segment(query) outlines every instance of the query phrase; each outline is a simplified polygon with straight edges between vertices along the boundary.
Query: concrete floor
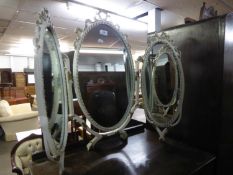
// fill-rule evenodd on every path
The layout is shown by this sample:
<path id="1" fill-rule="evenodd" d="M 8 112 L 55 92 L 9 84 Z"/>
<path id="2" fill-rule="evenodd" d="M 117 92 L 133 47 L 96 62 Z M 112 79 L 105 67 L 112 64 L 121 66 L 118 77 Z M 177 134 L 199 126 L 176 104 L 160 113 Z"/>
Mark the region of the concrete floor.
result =
<path id="1" fill-rule="evenodd" d="M 11 161 L 10 154 L 11 150 L 13 147 L 17 142 L 18 141 L 5 142 L 3 139 L 3 135 L 0 139 L 0 175 L 16 175 L 16 174 L 11 172 L 12 168 L 11 167 L 11 163 L 10 159 Z"/>

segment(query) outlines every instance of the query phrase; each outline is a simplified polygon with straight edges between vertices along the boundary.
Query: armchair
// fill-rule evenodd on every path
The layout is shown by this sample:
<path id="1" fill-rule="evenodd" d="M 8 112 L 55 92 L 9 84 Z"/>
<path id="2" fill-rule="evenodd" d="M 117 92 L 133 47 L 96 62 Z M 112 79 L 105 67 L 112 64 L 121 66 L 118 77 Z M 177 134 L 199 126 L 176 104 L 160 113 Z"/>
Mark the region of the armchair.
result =
<path id="1" fill-rule="evenodd" d="M 29 165 L 32 160 L 32 156 L 34 153 L 43 151 L 42 136 L 40 135 L 31 134 L 31 135 L 25 138 L 16 144 L 13 148 L 11 152 L 11 158 L 12 172 L 17 173 L 17 175 L 30 175 L 30 172 Z"/>
<path id="2" fill-rule="evenodd" d="M 18 132 L 35 129 L 39 128 L 38 116 L 38 112 L 36 111 L 32 111 L 31 108 L 30 103 L 25 103 L 21 104 L 13 105 L 10 106 L 8 102 L 4 100 L 1 100 L 0 103 L 0 124 L 5 134 L 5 140 L 7 141 L 16 140 L 16 132 Z"/>

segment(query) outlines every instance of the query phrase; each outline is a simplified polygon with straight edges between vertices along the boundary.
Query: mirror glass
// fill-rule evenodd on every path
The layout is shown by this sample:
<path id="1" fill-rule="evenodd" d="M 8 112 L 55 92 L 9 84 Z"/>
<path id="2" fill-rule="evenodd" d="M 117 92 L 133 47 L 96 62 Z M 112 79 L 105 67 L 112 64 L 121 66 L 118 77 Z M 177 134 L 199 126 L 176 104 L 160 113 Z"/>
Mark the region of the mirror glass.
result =
<path id="1" fill-rule="evenodd" d="M 168 104 L 171 100 L 174 92 L 175 86 L 175 73 L 174 64 L 171 60 L 170 56 L 166 53 L 164 53 L 157 59 L 153 69 L 154 78 L 155 88 L 157 95 L 160 101 L 164 104 Z"/>
<path id="2" fill-rule="evenodd" d="M 49 127 L 51 134 L 55 140 L 59 141 L 61 138 L 60 139 L 62 120 L 62 116 L 61 101 L 63 101 L 62 91 L 61 86 L 62 88 L 62 78 L 60 65 L 58 52 L 55 40 L 49 28 L 47 28 L 44 35 L 43 52 L 43 63 L 44 87 L 45 95 L 46 109 L 47 115 L 49 119 Z M 60 104 L 60 108 L 59 110 L 59 106 Z"/>
<path id="3" fill-rule="evenodd" d="M 78 65 L 78 72 L 80 88 L 81 93 L 83 101 L 88 112 L 96 123 L 104 127 L 112 127 L 120 121 L 124 115 L 128 106 L 129 97 L 131 88 L 130 83 L 129 77 L 131 77 L 130 69 L 129 58 L 129 54 L 123 41 L 120 35 L 116 32 L 114 28 L 106 24 L 99 24 L 91 29 L 85 36 L 80 49 Z"/>

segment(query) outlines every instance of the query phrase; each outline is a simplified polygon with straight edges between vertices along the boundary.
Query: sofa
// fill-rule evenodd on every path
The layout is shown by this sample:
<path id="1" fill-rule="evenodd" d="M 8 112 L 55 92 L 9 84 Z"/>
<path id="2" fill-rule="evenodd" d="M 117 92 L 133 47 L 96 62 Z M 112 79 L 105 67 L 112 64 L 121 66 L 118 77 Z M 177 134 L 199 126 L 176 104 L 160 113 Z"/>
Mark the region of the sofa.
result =
<path id="1" fill-rule="evenodd" d="M 0 102 L 0 125 L 4 131 L 5 135 L 5 140 L 7 141 L 16 140 L 16 133 L 18 132 L 30 130 L 39 128 L 38 116 L 38 112 L 37 111 L 33 111 L 32 112 L 30 103 L 25 103 L 14 105 L 9 105 L 8 101 L 2 100 Z"/>

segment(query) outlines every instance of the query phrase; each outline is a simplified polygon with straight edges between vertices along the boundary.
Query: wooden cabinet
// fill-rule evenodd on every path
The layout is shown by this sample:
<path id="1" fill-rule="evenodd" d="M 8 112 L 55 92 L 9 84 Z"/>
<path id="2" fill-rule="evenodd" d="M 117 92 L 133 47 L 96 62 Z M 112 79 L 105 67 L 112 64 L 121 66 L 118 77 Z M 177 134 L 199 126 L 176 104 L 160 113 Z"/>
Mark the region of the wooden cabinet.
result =
<path id="1" fill-rule="evenodd" d="M 12 83 L 12 73 L 11 68 L 3 68 L 1 69 L 0 70 L 0 84 L 5 84 Z"/>
<path id="2" fill-rule="evenodd" d="M 14 75 L 14 83 L 15 87 L 25 87 L 26 86 L 26 82 L 25 73 L 21 72 L 15 72 Z"/>
<path id="3" fill-rule="evenodd" d="M 25 89 L 25 94 L 28 96 L 35 95 L 35 86 L 33 85 L 31 86 L 26 86 Z"/>
<path id="4" fill-rule="evenodd" d="M 12 73 L 11 70 L 12 69 L 0 69 L 0 99 L 2 99 L 7 100 L 12 106 L 12 104 L 16 104 L 30 102 L 31 96 L 35 94 L 35 87 L 34 85 L 26 86 L 26 74 L 22 72 L 16 72 Z"/>

